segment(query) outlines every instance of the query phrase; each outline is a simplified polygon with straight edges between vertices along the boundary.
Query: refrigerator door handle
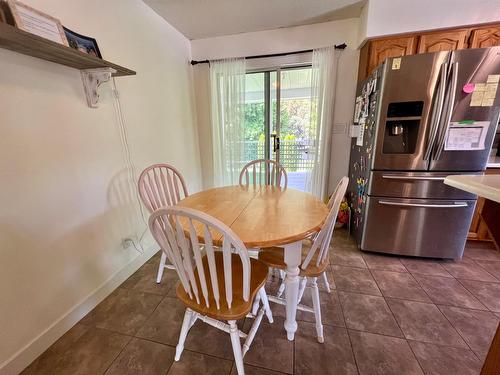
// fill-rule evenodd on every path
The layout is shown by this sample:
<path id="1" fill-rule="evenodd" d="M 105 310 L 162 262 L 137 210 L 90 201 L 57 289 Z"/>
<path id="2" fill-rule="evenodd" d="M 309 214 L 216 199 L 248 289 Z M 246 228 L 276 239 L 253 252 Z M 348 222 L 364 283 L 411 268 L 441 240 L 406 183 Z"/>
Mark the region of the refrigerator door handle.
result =
<path id="1" fill-rule="evenodd" d="M 429 132 L 429 136 L 426 149 L 424 155 L 423 160 L 429 160 L 433 148 L 436 141 L 436 137 L 438 133 L 439 124 L 442 116 L 445 95 L 446 81 L 446 75 L 448 68 L 448 63 L 442 63 L 438 79 L 439 80 L 437 94 L 437 100 L 435 101 L 431 117 L 431 126 Z"/>
<path id="2" fill-rule="evenodd" d="M 388 201 L 380 200 L 378 204 L 396 206 L 408 207 L 431 208 L 461 208 L 468 207 L 468 206 L 467 202 L 456 202 L 452 204 L 428 204 L 408 203 L 402 202 Z"/>
<path id="3" fill-rule="evenodd" d="M 453 112 L 453 110 L 455 99 L 458 80 L 458 62 L 454 62 L 451 66 L 451 82 L 450 89 L 448 93 L 448 103 L 446 116 L 444 117 L 444 121 L 441 127 L 441 131 L 439 137 L 439 141 L 434 160 L 439 160 L 443 151 L 445 142 L 446 135 Z"/>
<path id="4" fill-rule="evenodd" d="M 435 176 L 409 176 L 389 175 L 382 175 L 382 178 L 386 179 L 401 180 L 422 180 L 443 181 L 447 177 L 443 176 L 441 177 Z"/>

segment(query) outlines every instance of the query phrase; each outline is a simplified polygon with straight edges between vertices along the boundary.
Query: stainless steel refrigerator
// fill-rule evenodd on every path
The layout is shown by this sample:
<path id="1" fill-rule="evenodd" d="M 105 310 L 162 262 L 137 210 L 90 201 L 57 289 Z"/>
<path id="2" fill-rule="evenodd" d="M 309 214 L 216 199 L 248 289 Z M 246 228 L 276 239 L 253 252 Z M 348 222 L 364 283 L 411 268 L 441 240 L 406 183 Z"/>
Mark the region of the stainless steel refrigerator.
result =
<path id="1" fill-rule="evenodd" d="M 352 215 L 351 228 L 361 250 L 415 256 L 445 258 L 458 258 L 462 256 L 477 197 L 443 184 L 444 177 L 454 174 L 480 174 L 484 170 L 499 119 L 500 98 L 497 92 L 500 75 L 500 47 L 422 54 L 388 59 L 358 87 L 354 122 L 358 131 L 351 144 L 349 198 Z"/>

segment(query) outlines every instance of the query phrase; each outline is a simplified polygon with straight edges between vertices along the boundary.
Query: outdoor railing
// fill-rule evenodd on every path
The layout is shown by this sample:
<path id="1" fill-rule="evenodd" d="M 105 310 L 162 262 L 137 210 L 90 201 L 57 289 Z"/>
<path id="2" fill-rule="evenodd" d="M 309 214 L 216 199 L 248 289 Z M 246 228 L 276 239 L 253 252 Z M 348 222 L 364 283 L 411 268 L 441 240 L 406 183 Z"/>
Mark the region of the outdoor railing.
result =
<path id="1" fill-rule="evenodd" d="M 313 142 L 293 140 L 281 140 L 280 145 L 280 164 L 289 172 L 304 171 L 308 171 L 313 168 L 314 160 L 314 147 Z M 264 142 L 258 141 L 245 141 L 244 148 L 244 160 L 243 164 L 252 160 L 265 158 L 264 146 Z"/>

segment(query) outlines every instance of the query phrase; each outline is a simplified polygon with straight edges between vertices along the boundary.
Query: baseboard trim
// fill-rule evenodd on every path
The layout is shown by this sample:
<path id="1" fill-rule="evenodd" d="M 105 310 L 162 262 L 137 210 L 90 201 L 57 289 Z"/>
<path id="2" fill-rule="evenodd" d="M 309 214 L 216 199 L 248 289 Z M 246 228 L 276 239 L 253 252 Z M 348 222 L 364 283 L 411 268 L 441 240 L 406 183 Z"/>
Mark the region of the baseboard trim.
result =
<path id="1" fill-rule="evenodd" d="M 0 375 L 17 375 L 72 327 L 138 269 L 158 251 L 158 247 L 153 245 L 145 249 L 144 253 L 134 258 L 121 269 L 116 272 L 109 278 L 41 333 L 25 346 L 0 365 Z"/>

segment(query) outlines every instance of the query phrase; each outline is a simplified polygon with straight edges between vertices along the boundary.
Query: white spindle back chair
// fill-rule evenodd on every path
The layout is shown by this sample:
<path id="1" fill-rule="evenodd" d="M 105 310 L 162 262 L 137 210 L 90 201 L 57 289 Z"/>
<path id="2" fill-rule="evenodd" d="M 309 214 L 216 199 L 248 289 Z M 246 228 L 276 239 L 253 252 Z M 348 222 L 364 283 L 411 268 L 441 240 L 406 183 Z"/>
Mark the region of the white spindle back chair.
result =
<path id="1" fill-rule="evenodd" d="M 328 265 L 329 247 L 333 234 L 335 224 L 340 206 L 348 185 L 349 177 L 343 177 L 337 186 L 335 192 L 328 205 L 330 209 L 328 214 L 319 232 L 312 240 L 312 244 L 305 254 L 303 250 L 303 258 L 300 267 L 300 274 L 301 280 L 299 289 L 298 304 L 297 308 L 303 311 L 310 312 L 315 314 L 317 336 L 320 343 L 324 342 L 323 333 L 323 328 L 321 320 L 321 311 L 317 278 L 322 277 L 326 280 L 326 269 Z M 284 260 L 283 249 L 277 248 L 265 249 L 259 253 L 259 259 L 271 267 L 277 268 L 283 271 L 287 269 Z M 299 305 L 306 287 L 308 279 L 311 279 L 312 296 L 313 308 L 301 305 Z M 285 288 L 285 282 L 281 283 L 277 296 L 269 296 L 269 300 L 276 303 L 285 304 L 285 301 L 280 297 Z"/>
<path id="2" fill-rule="evenodd" d="M 260 185 L 268 185 L 280 187 L 286 189 L 288 180 L 286 171 L 283 166 L 274 160 L 266 159 L 257 159 L 246 164 L 241 171 L 238 184 L 247 186 L 251 184 L 255 186 Z"/>
<path id="3" fill-rule="evenodd" d="M 147 209 L 151 213 L 160 208 L 175 205 L 182 199 L 188 196 L 186 184 L 180 172 L 174 167 L 168 164 L 155 164 L 146 168 L 139 177 L 138 184 L 139 193 L 142 200 Z"/>
<path id="4" fill-rule="evenodd" d="M 335 224 L 340 206 L 348 185 L 349 177 L 343 177 L 337 186 L 333 196 L 328 203 L 330 210 L 328 215 L 319 233 L 315 238 L 306 258 L 303 261 L 300 268 L 304 270 L 308 267 L 314 256 L 316 255 L 315 266 L 319 267 L 323 262 L 327 260 L 329 253 L 329 247 L 332 237 Z"/>
<path id="5" fill-rule="evenodd" d="M 168 164 L 165 163 L 161 164 L 154 164 L 143 170 L 138 179 L 138 189 L 141 200 L 150 214 L 160 208 L 175 205 L 182 199 L 189 195 L 184 178 L 176 168 Z M 170 267 L 166 265 L 167 259 L 166 253 L 162 252 L 156 282 L 160 284 L 164 269 Z"/>
<path id="6" fill-rule="evenodd" d="M 267 275 L 267 266 L 261 262 L 250 258 L 244 244 L 228 226 L 212 216 L 190 208 L 175 206 L 157 209 L 150 217 L 149 226 L 153 236 L 163 250 L 173 262 L 181 283 L 177 291 L 179 298 L 185 303 L 187 308 L 176 352 L 175 361 L 179 360 L 184 346 L 184 342 L 191 326 L 199 319 L 230 334 L 236 363 L 239 375 L 244 373 L 242 359 L 250 345 L 260 324 L 263 314 L 272 322 L 272 315 L 264 288 Z M 252 301 L 258 293 L 263 306 L 259 311 L 248 335 L 238 330 L 235 320 L 247 315 L 252 309 Z M 239 337 L 247 338 L 242 350 Z M 234 316 L 238 310 L 241 316 Z M 229 324 L 223 323 L 225 317 Z M 241 310 L 238 306 L 246 306 Z M 218 249 L 217 244 L 223 244 Z"/>

